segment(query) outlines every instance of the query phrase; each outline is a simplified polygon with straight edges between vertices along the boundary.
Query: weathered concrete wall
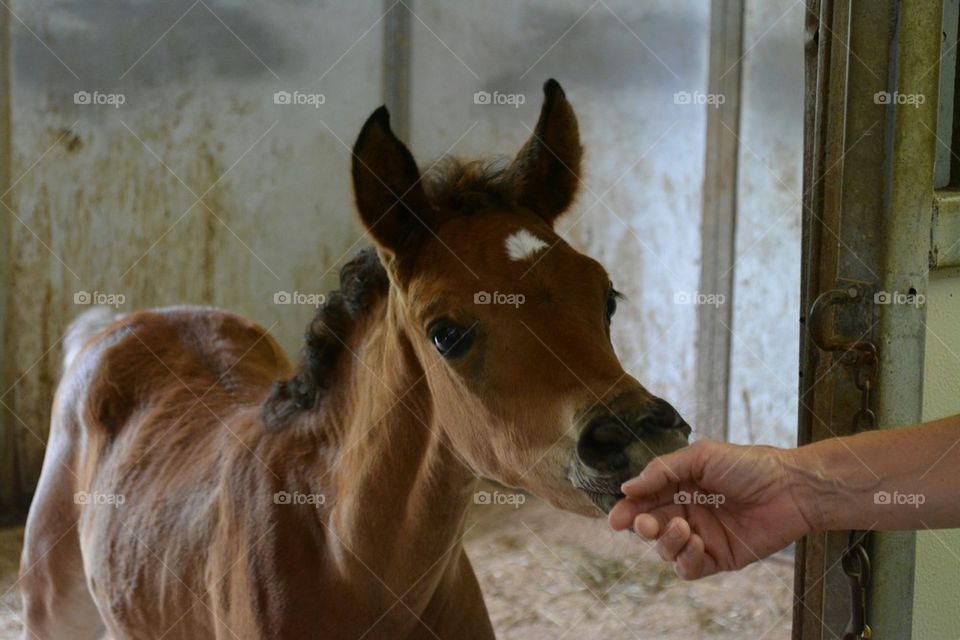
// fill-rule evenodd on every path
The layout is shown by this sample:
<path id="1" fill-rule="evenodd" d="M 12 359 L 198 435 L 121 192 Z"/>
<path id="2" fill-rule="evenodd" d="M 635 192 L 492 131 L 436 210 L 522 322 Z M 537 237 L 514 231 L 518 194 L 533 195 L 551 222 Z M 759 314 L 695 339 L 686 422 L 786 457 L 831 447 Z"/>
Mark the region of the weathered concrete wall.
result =
<path id="1" fill-rule="evenodd" d="M 60 366 L 59 341 L 69 321 L 85 307 L 74 300 L 79 292 L 125 296 L 120 311 L 180 303 L 211 304 L 234 309 L 270 327 L 291 352 L 298 348 L 300 335 L 314 308 L 273 304 L 277 291 L 323 292 L 334 285 L 338 263 L 359 235 L 351 203 L 348 148 L 367 114 L 380 103 L 381 3 L 326 2 L 322 4 L 291 2 L 254 5 L 237 1 L 130 2 L 15 1 L 12 9 L 37 35 L 13 21 L 13 67 L 14 179 L 20 179 L 9 201 L 19 220 L 14 221 L 13 290 L 7 346 L 17 384 L 5 399 L 18 418 L 26 490 L 34 480 L 43 454 L 51 397 Z M 325 96 L 323 105 L 274 104 L 275 91 Z M 122 96 L 122 106 L 74 103 L 76 91 Z"/>
<path id="2" fill-rule="evenodd" d="M 803 38 L 804 6 L 787 0 L 747 0 L 744 32 L 743 89 L 735 271 L 730 403 L 730 441 L 745 443 L 758 442 L 789 446 L 796 444 L 798 375 L 803 106 Z"/>

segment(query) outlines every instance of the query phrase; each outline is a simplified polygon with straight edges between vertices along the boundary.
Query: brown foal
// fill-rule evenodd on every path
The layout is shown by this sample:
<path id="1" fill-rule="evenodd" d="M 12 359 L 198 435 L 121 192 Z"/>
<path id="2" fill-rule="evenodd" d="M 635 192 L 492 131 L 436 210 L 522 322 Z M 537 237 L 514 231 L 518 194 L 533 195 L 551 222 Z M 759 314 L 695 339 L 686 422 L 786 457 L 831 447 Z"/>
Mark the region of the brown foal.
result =
<path id="1" fill-rule="evenodd" d="M 380 107 L 366 122 L 353 149 L 353 183 L 358 215 L 375 244 L 342 268 L 340 291 L 331 294 L 308 328 L 302 358 L 294 368 L 264 329 L 234 314 L 210 308 L 177 307 L 116 316 L 97 310 L 79 317 L 67 338 L 65 373 L 56 394 L 48 450 L 27 526 L 22 568 L 26 638 L 84 640 L 105 635 L 116 639 L 291 638 L 492 638 L 493 633 L 476 578 L 460 541 L 478 475 L 529 491 L 560 508 L 596 517 L 619 499 L 619 485 L 655 456 L 685 445 L 690 429 L 673 408 L 624 372 L 611 346 L 609 326 L 618 298 L 603 267 L 564 243 L 552 226 L 575 198 L 582 152 L 575 115 L 560 86 L 551 79 L 534 133 L 511 163 L 448 162 L 421 175 L 408 149 L 391 132 L 387 111 Z"/>

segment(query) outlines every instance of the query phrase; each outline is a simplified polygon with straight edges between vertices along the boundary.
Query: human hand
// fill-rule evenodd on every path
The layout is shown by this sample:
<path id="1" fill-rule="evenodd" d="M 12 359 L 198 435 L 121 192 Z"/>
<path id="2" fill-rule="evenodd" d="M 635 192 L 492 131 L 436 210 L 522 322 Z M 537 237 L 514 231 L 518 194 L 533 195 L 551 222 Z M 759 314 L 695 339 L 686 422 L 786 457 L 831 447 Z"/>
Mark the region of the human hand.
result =
<path id="1" fill-rule="evenodd" d="M 626 496 L 609 513 L 609 523 L 616 531 L 631 528 L 643 538 L 656 542 L 656 548 L 662 560 L 674 563 L 678 576 L 689 581 L 723 571 L 736 570 L 778 551 L 817 527 L 818 514 L 815 504 L 815 492 L 800 479 L 806 477 L 796 451 L 763 446 L 741 446 L 709 441 L 698 441 L 692 445 L 653 460 L 639 476 L 625 483 L 622 488 Z"/>

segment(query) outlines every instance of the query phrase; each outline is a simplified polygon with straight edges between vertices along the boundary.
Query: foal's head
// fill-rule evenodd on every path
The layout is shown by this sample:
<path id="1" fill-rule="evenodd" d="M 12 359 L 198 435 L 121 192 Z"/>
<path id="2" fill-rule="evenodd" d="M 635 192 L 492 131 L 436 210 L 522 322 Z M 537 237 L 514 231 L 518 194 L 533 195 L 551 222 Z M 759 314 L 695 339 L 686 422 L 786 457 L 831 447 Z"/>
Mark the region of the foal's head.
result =
<path id="1" fill-rule="evenodd" d="M 408 150 L 391 131 L 387 111 L 381 107 L 366 122 L 354 147 L 353 178 L 357 208 L 387 271 L 396 321 L 420 361 L 431 393 L 434 414 L 451 448 L 478 474 L 529 490 L 562 508 L 596 514 L 596 506 L 608 511 L 619 496 L 619 483 L 639 472 L 653 457 L 684 445 L 691 430 L 670 404 L 652 395 L 621 367 L 610 340 L 610 325 L 619 297 L 603 266 L 569 246 L 553 229 L 553 222 L 571 205 L 577 189 L 582 151 L 575 115 L 559 84 L 552 80 L 544 85 L 545 99 L 535 131 L 512 162 L 501 166 L 451 161 L 422 175 Z"/>

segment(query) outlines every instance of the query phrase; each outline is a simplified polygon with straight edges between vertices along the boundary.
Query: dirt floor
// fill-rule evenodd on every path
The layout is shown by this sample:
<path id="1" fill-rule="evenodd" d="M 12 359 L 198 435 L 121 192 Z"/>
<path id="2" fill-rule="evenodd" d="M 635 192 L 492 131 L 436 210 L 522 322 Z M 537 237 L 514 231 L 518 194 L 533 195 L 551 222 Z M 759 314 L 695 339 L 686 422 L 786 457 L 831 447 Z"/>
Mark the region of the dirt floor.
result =
<path id="1" fill-rule="evenodd" d="M 537 500 L 485 485 L 491 500 L 509 501 L 515 504 L 477 504 L 471 510 L 466 541 L 499 639 L 550 640 L 684 639 L 697 638 L 775 640 L 789 637 L 792 572 L 792 558 L 784 553 L 741 571 L 691 583 L 678 580 L 669 567 L 661 563 L 651 548 L 628 534 L 614 534 L 604 523 L 560 512 Z M 20 638 L 20 599 L 15 584 L 22 529 L 0 529 L 0 640 Z"/>
<path id="2" fill-rule="evenodd" d="M 687 640 L 697 638 L 776 640 L 790 637 L 793 557 L 782 553 L 735 574 L 725 574 L 694 582 L 679 581 L 671 567 L 662 563 L 653 548 L 630 534 L 612 532 L 603 520 L 592 520 L 560 511 L 529 497 L 521 506 L 476 505 L 471 513 L 466 545 L 479 579 L 498 638 L 509 640 L 620 640 Z"/>

